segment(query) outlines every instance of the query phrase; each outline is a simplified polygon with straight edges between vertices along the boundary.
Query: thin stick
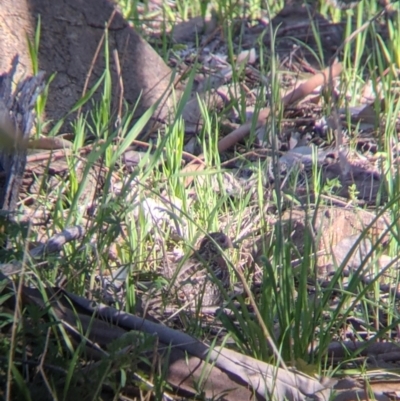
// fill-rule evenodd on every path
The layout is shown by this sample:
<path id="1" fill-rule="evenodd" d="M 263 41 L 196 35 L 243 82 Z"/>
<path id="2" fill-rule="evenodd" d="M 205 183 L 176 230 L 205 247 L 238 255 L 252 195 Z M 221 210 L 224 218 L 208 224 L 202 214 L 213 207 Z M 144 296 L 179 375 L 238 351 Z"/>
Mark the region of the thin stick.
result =
<path id="1" fill-rule="evenodd" d="M 120 131 L 121 127 L 122 115 L 122 110 L 124 94 L 124 85 L 122 77 L 121 67 L 118 53 L 117 49 L 114 49 L 113 53 L 114 61 L 116 68 L 116 72 L 118 81 L 119 91 L 118 101 L 117 116 L 117 123 L 119 131 Z"/>

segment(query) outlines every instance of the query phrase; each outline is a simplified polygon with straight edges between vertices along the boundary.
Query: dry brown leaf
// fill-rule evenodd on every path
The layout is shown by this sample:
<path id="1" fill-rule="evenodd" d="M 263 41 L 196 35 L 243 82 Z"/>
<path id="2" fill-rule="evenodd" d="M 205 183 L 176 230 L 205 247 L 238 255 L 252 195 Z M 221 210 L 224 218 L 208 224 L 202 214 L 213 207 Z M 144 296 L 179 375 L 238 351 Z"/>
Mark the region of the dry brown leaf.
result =
<path id="1" fill-rule="evenodd" d="M 304 246 L 304 238 L 307 234 L 314 238 L 320 238 L 319 242 L 315 244 L 318 252 L 317 266 L 322 267 L 332 262 L 332 249 L 344 239 L 355 235 L 360 236 L 372 222 L 374 222 L 368 234 L 374 244 L 377 238 L 382 235 L 389 225 L 387 216 L 381 216 L 376 219 L 376 215 L 365 210 L 354 208 L 345 208 L 333 206 L 331 207 L 322 207 L 317 210 L 306 212 L 301 209 L 294 209 L 288 210 L 282 215 L 282 220 L 285 236 L 288 236 L 298 251 L 302 254 Z M 269 244 L 271 233 L 257 241 L 256 246 L 257 252 L 255 256 L 257 262 L 263 254 L 265 245 Z"/>

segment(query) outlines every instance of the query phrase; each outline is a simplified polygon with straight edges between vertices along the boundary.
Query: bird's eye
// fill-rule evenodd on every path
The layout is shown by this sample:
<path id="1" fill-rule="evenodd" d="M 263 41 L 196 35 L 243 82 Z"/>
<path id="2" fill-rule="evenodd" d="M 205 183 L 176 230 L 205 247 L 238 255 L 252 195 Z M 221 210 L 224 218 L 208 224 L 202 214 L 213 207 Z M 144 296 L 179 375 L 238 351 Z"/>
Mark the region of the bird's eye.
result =
<path id="1" fill-rule="evenodd" d="M 229 248 L 229 244 L 230 242 L 229 238 L 224 235 L 220 238 L 219 243 L 222 249 L 223 248 Z"/>

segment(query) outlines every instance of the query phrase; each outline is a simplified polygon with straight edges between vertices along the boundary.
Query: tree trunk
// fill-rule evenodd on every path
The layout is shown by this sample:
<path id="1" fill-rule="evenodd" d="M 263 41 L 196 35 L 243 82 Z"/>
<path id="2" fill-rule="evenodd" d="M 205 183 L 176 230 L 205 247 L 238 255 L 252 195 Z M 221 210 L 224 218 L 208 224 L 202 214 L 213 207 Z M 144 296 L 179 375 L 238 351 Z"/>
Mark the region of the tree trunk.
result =
<path id="1" fill-rule="evenodd" d="M 82 95 L 85 82 L 104 32 L 105 25 L 115 10 L 114 3 L 106 0 L 1 0 L 0 5 L 0 72 L 9 70 L 12 58 L 18 53 L 20 61 L 17 76 L 21 77 L 32 74 L 31 60 L 29 54 L 27 36 L 33 44 L 39 14 L 41 19 L 41 30 L 39 54 L 39 69 L 45 71 L 48 76 L 54 72 L 57 74 L 50 87 L 46 109 L 46 118 L 57 120 L 66 114 Z M 108 44 L 110 56 L 110 67 L 113 78 L 113 110 L 115 115 L 120 91 L 116 65 L 112 55 L 115 49 L 118 53 L 122 74 L 123 96 L 133 106 L 141 95 L 139 106 L 136 111 L 136 116 L 142 115 L 167 89 L 171 79 L 171 71 L 157 54 L 127 23 L 117 11 L 110 24 L 108 32 Z M 105 65 L 103 43 L 89 79 L 89 88 L 97 81 L 104 71 Z M 159 119 L 164 119 L 168 111 L 168 102 L 162 102 L 157 115 Z M 96 101 L 101 98 L 101 86 L 95 96 Z M 92 105 L 86 105 L 86 110 Z"/>

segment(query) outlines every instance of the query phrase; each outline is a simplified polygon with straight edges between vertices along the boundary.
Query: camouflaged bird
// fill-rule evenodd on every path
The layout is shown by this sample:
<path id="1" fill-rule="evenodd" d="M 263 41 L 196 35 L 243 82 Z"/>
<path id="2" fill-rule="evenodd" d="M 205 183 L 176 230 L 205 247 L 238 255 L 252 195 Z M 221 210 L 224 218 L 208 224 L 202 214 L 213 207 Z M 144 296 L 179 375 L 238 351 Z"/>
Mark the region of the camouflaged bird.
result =
<path id="1" fill-rule="evenodd" d="M 160 317 L 163 314 L 161 310 L 163 305 L 165 311 L 177 306 L 187 306 L 194 307 L 203 306 L 207 307 L 220 305 L 223 299 L 220 287 L 227 289 L 230 284 L 230 278 L 228 266 L 223 255 L 223 251 L 233 247 L 232 243 L 228 236 L 220 232 L 215 232 L 207 235 L 203 238 L 198 249 L 188 258 L 183 257 L 178 261 L 174 263 L 165 263 L 161 268 L 161 275 L 168 280 L 169 284 L 163 290 L 154 292 L 149 291 L 144 298 L 146 306 L 145 309 L 151 315 Z"/>
<path id="2" fill-rule="evenodd" d="M 224 288 L 228 288 L 230 284 L 230 278 L 228 266 L 223 255 L 223 250 L 233 248 L 230 238 L 221 232 L 207 234 L 202 240 L 198 250 L 193 253 L 190 258 L 184 261 L 182 265 L 178 264 L 172 275 L 170 270 L 164 269 L 164 276 L 172 280 L 172 289 L 179 301 L 183 302 L 199 302 L 203 306 L 212 306 L 220 304 L 223 300 L 223 297 L 220 288 L 216 282 L 217 279 Z"/>

